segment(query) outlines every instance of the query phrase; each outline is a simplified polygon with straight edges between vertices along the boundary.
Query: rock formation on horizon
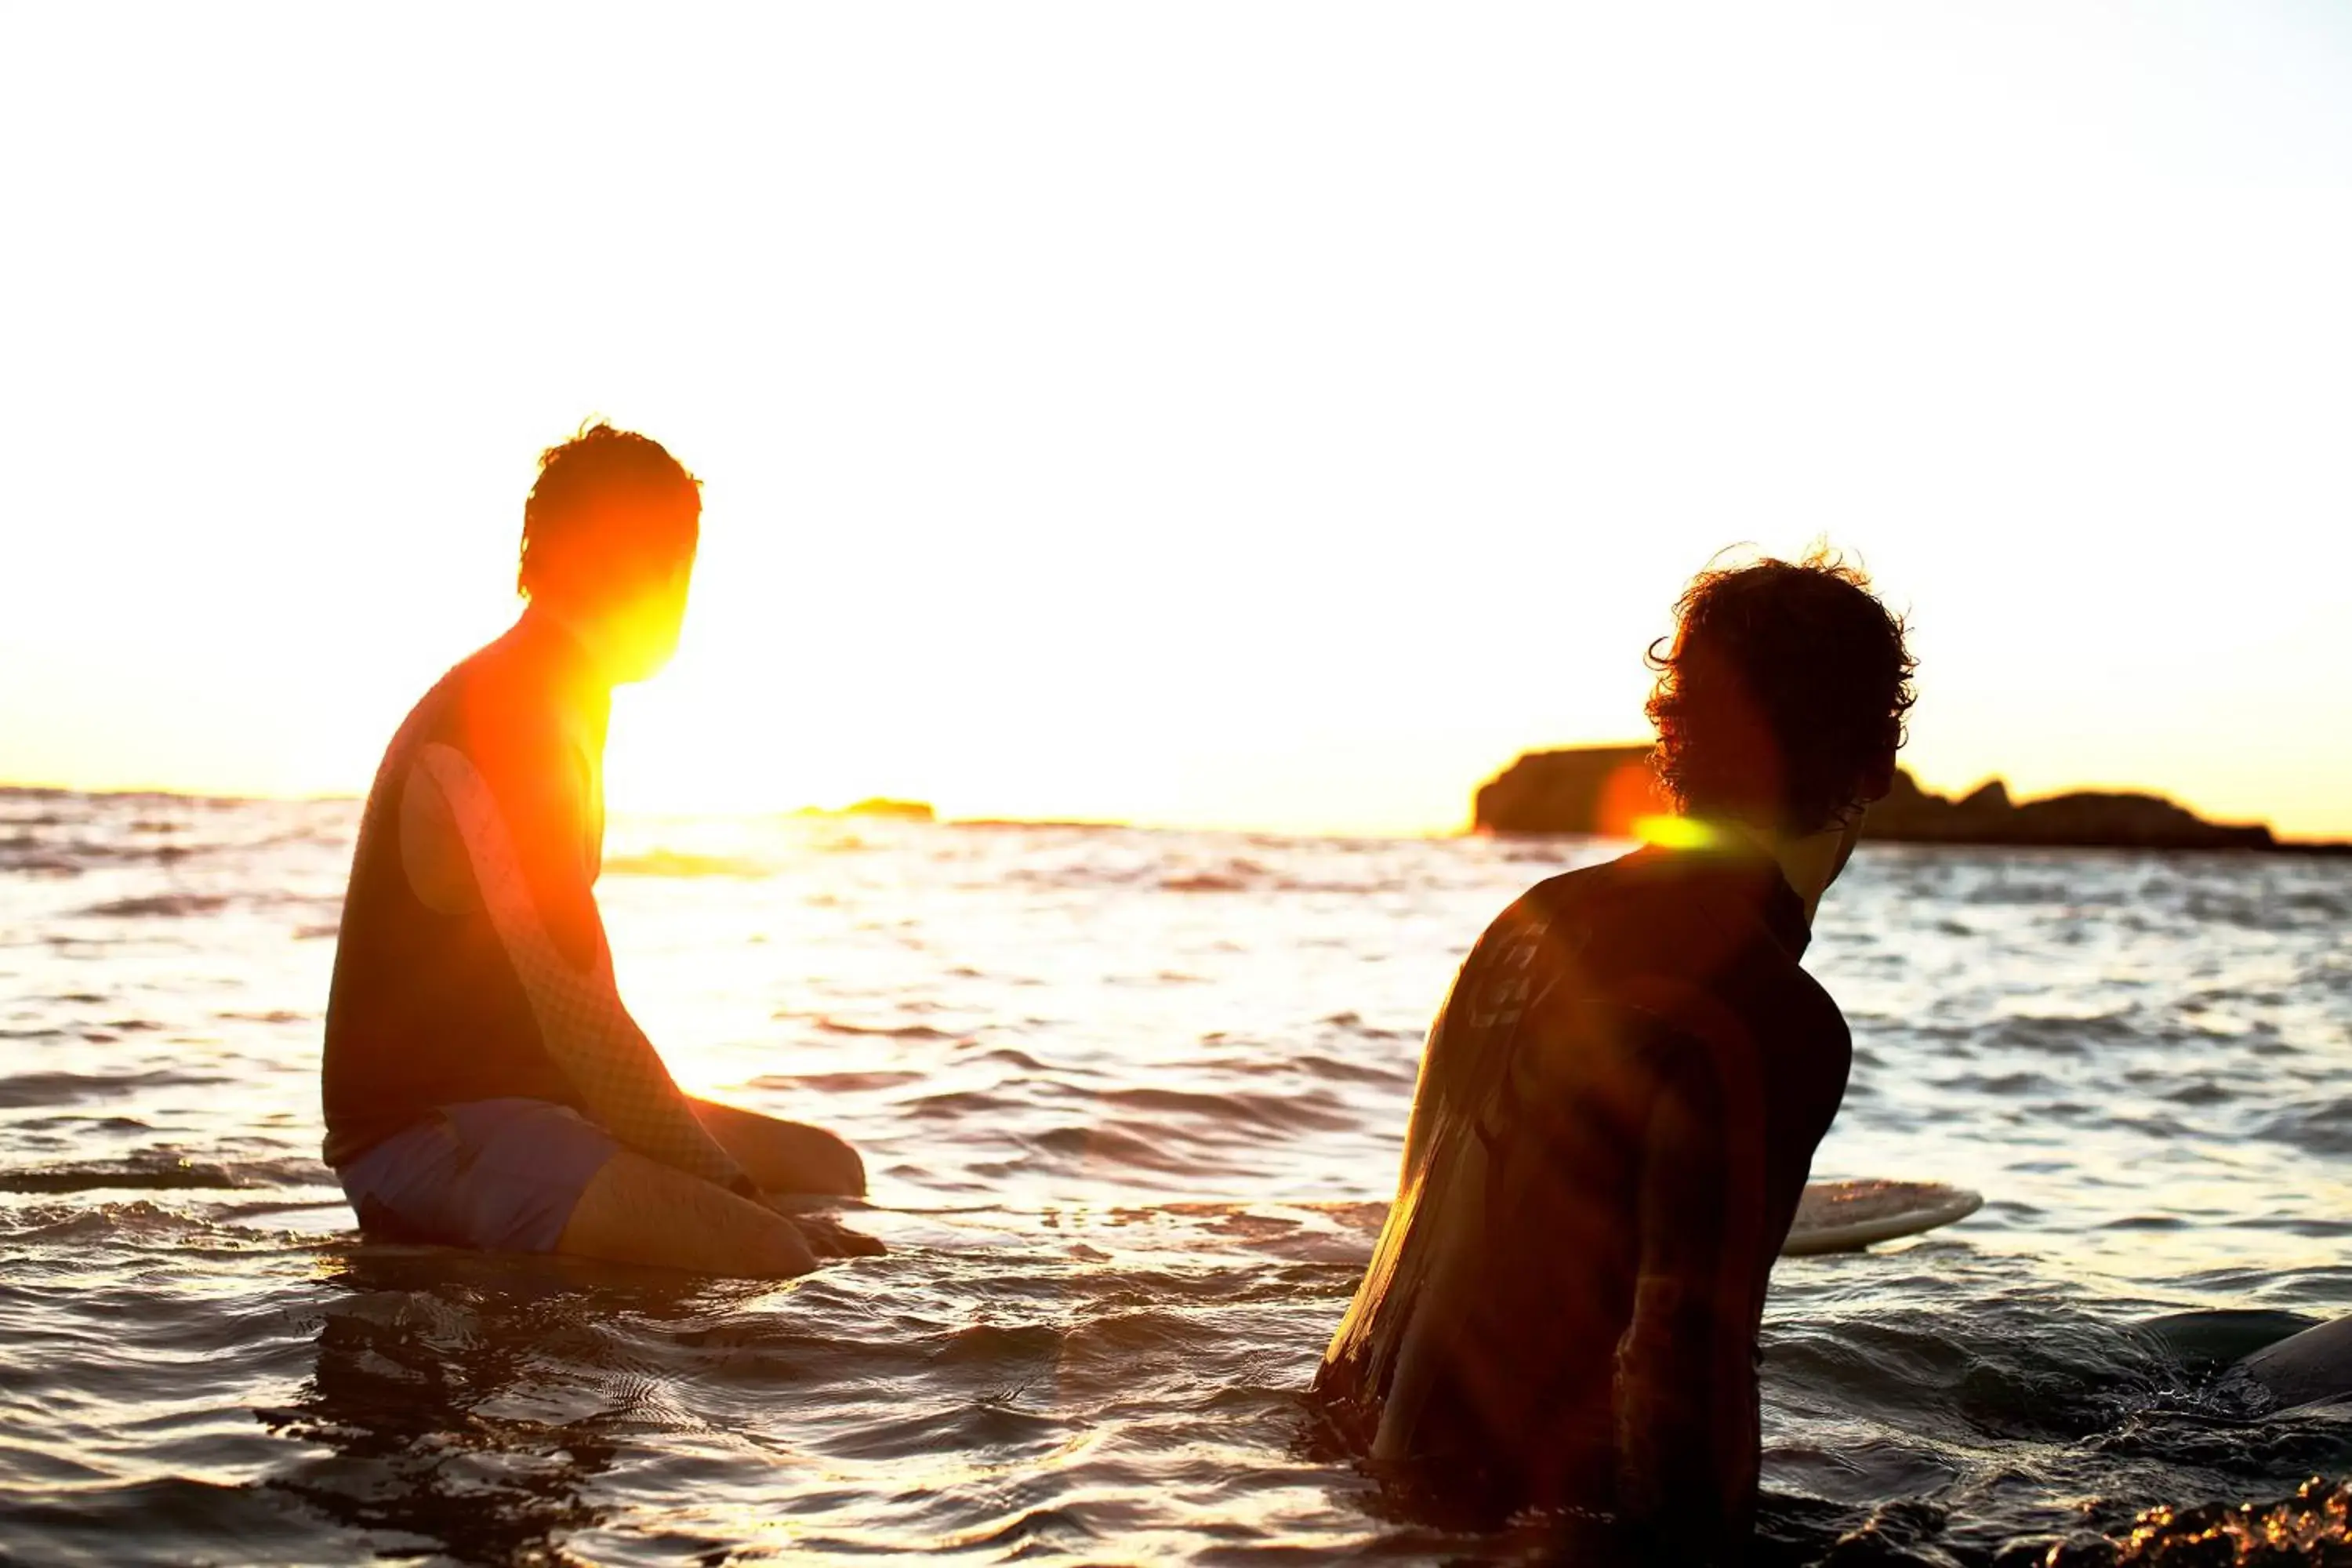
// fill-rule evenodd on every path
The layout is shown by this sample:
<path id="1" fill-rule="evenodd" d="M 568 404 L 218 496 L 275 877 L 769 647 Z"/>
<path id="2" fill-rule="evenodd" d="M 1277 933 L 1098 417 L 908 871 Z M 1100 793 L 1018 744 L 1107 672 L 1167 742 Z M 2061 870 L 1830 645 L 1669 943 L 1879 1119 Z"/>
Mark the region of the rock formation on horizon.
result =
<path id="1" fill-rule="evenodd" d="M 886 797 L 869 797 L 838 808 L 828 808 L 813 805 L 803 807 L 792 815 L 806 817 L 876 817 L 929 823 L 936 820 L 936 811 L 930 803 Z"/>
<path id="2" fill-rule="evenodd" d="M 1864 837 L 1879 841 L 1964 845 L 2184 849 L 2252 849 L 2336 847 L 2281 844 L 2265 826 L 2211 824 L 2162 796 L 2139 793 L 2076 792 L 2015 804 L 2000 780 L 1990 782 L 1958 800 L 1922 790 L 1907 771 L 1898 771 L 1892 794 L 1870 809 Z M 1640 817 L 1674 814 L 1649 765 L 1650 744 L 1635 744 L 1527 752 L 1476 791 L 1474 829 L 1506 833 L 1582 833 L 1630 837 Z"/>

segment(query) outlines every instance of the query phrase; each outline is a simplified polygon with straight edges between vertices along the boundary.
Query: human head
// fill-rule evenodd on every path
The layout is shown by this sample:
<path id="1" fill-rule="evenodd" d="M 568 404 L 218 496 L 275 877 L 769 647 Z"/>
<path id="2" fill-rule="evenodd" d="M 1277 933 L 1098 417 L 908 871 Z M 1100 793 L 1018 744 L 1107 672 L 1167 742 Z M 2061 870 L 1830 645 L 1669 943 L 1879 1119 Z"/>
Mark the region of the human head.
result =
<path id="1" fill-rule="evenodd" d="M 657 671 L 675 651 L 685 607 L 688 583 L 698 542 L 699 483 L 658 442 L 599 421 L 541 454 L 537 479 L 526 502 L 518 574 L 518 591 L 578 631 L 614 681 L 639 680 Z"/>
<path id="2" fill-rule="evenodd" d="M 1797 563 L 1768 558 L 1746 565 L 1707 569 L 1693 581 L 1677 605 L 1677 627 L 1670 652 L 1648 654 L 1658 679 L 1646 709 L 1660 735 L 1653 761 L 1662 783 L 1688 815 L 1732 819 L 1791 838 L 1842 828 L 1850 841 L 1858 832 L 1863 807 L 1888 793 L 1904 733 L 1903 716 L 1915 700 L 1905 625 L 1873 595 L 1865 574 L 1831 552 L 1818 549 Z"/>

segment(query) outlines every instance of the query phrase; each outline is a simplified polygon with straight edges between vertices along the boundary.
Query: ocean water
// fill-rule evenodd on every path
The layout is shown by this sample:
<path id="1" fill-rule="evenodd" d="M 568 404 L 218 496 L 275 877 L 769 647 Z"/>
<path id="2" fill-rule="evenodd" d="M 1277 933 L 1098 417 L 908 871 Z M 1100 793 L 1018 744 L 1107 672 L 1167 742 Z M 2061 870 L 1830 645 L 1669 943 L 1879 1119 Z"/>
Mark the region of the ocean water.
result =
<path id="1" fill-rule="evenodd" d="M 887 1256 L 776 1287 L 358 1243 L 316 1152 L 318 1037 L 355 806 L 0 794 L 0 1563 L 742 1563 L 911 1551 L 960 1562 L 1525 1561 L 1557 1544 L 1540 1521 L 1480 1537 L 1402 1519 L 1361 1475 L 1318 1450 L 1299 1396 L 1370 1249 L 1391 1182 L 1423 1027 L 1469 941 L 1526 884 L 1616 848 L 1587 841 L 1376 841 L 782 819 L 616 822 L 603 890 L 625 995 L 691 1088 L 841 1130 L 866 1152 Z M 1866 848 L 1825 906 L 1810 964 L 1846 1006 L 1859 1046 L 1853 1089 L 1815 1173 L 1949 1180 L 1981 1189 L 1986 1207 L 1953 1228 L 1866 1254 L 1781 1262 L 1766 1322 L 1764 1562 L 2102 1562 L 2147 1510 L 2276 1502 L 2310 1477 L 2352 1474 L 2352 1419 L 2276 1409 L 2214 1376 L 2229 1357 L 2352 1303 L 2352 861 Z M 2142 1531 L 2210 1536 L 2173 1561 L 2342 1561 L 2343 1495 L 2321 1491 L 2255 1520 L 2209 1510 Z"/>

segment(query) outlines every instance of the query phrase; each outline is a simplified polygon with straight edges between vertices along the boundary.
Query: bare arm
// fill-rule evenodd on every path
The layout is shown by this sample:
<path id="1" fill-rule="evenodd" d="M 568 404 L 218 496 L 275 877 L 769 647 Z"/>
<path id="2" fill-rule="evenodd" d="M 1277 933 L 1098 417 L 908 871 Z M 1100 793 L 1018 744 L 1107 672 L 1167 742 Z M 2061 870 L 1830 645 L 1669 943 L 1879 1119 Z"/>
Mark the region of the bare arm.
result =
<path id="1" fill-rule="evenodd" d="M 549 1054 L 568 1077 L 592 1116 L 624 1144 L 676 1169 L 750 1196 L 757 1190 L 735 1160 L 712 1138 L 618 996 L 609 951 L 583 864 L 567 852 L 564 834 L 535 822 L 512 829 L 488 783 L 466 755 L 446 744 L 422 746 L 403 788 L 401 837 L 411 884 L 431 908 L 484 910 L 522 984 Z M 559 824 L 572 821 L 570 814 L 555 811 Z"/>
<path id="2" fill-rule="evenodd" d="M 1639 1204 L 1641 1247 L 1633 1321 L 1619 1346 L 1615 1389 L 1621 1507 L 1629 1521 L 1663 1532 L 1687 1553 L 1736 1557 L 1751 1527 L 1760 1445 L 1753 1355 L 1758 1283 L 1769 1260 L 1760 1258 L 1761 1104 L 1744 1041 L 1711 1042 L 1654 1032 L 1661 1069 L 1646 1126 Z"/>

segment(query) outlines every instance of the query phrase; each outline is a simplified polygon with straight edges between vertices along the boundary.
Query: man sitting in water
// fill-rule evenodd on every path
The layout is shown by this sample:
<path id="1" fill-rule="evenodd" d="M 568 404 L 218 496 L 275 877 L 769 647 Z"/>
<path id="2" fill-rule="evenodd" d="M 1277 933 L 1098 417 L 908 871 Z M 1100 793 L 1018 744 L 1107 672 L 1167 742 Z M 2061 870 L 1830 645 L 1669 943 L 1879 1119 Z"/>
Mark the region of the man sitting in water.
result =
<path id="1" fill-rule="evenodd" d="M 780 1210 L 783 1194 L 862 1194 L 864 1170 L 856 1152 L 832 1133 L 687 1097 L 621 1003 L 593 885 L 602 864 L 602 759 L 613 687 L 656 673 L 676 650 L 698 537 L 699 484 L 656 441 L 600 424 L 545 453 L 525 508 L 518 587 L 529 603 L 513 628 L 451 669 L 417 704 L 391 742 L 366 804 L 347 892 L 327 1016 L 323 1077 L 325 1149 L 366 1231 L 389 1237 L 489 1249 L 558 1253 L 727 1275 L 782 1278 L 809 1270 L 820 1254 L 881 1250 L 867 1238 Z"/>
<path id="2" fill-rule="evenodd" d="M 1861 573 L 1819 557 L 1706 573 L 1688 590 L 1648 709 L 1659 734 L 1655 770 L 1685 811 L 1672 841 L 1539 883 L 1496 919 L 1467 956 L 1430 1035 L 1406 1141 L 1401 1187 L 1367 1273 L 1328 1349 L 1315 1385 L 1339 1430 L 1412 1494 L 1489 1521 L 1528 1507 L 1596 1510 L 1673 1561 L 1737 1557 L 1751 1529 L 1760 1447 L 1755 1356 L 1767 1279 L 1848 1079 L 1851 1038 L 1832 999 L 1799 967 L 1817 903 L 1854 847 L 1865 806 L 1890 788 L 1913 668 L 1900 623 L 1873 597 Z"/>

